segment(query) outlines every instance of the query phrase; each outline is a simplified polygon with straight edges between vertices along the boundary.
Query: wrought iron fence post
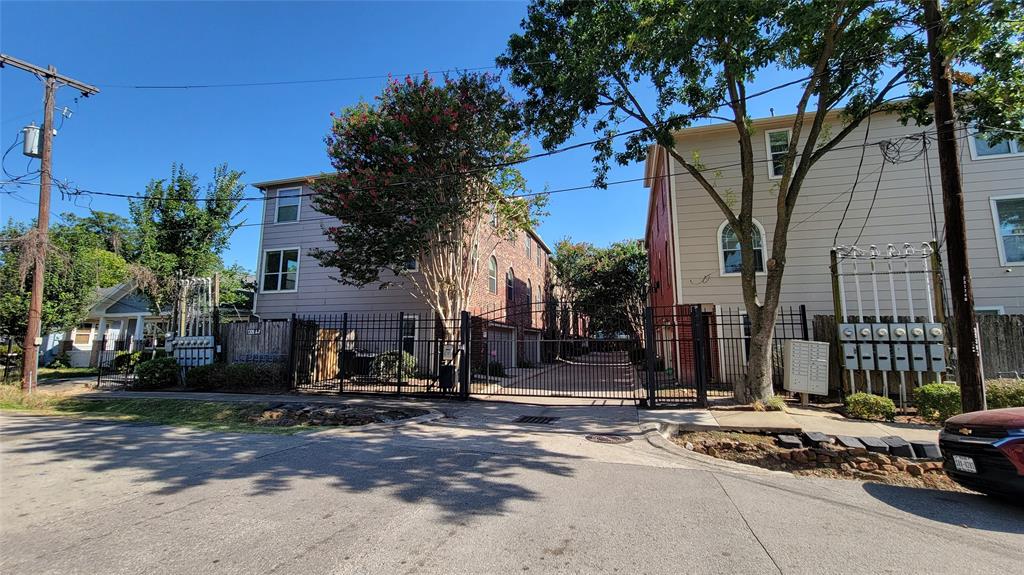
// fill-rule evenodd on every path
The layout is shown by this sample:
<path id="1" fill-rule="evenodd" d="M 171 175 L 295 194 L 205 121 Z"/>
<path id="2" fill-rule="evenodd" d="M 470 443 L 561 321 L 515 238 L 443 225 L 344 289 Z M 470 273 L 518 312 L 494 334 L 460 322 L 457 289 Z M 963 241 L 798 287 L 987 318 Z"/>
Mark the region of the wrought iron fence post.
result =
<path id="1" fill-rule="evenodd" d="M 341 336 L 341 349 L 339 355 L 338 394 L 342 394 L 344 387 L 344 381 L 346 374 L 346 360 L 348 356 L 347 351 L 348 315 L 347 312 L 343 314 Z"/>
<path id="2" fill-rule="evenodd" d="M 706 407 L 708 403 L 707 398 L 708 377 L 707 366 L 708 333 L 705 328 L 703 311 L 700 305 L 693 305 L 691 309 L 691 319 L 690 326 L 693 339 L 694 364 L 694 373 L 696 382 L 697 402 L 699 406 Z"/>
<path id="3" fill-rule="evenodd" d="M 802 339 L 805 340 L 810 340 L 808 328 L 806 306 L 804 303 L 799 306 L 800 315 Z"/>
<path id="4" fill-rule="evenodd" d="M 405 312 L 399 312 L 398 317 L 398 325 L 396 346 L 397 350 L 397 375 L 396 389 L 399 394 L 402 392 L 404 364 L 405 365 L 404 357 L 405 353 L 404 348 L 404 326 Z"/>
<path id="5" fill-rule="evenodd" d="M 654 321 L 654 308 L 649 306 L 645 309 L 644 318 L 645 340 L 645 356 L 647 377 L 646 378 L 646 383 L 647 399 L 641 401 L 641 406 L 652 408 L 656 406 L 656 365 L 657 367 Z"/>
<path id="6" fill-rule="evenodd" d="M 471 314 L 467 311 L 462 311 L 460 315 L 460 346 L 458 351 L 460 359 L 459 370 L 459 398 L 462 400 L 468 400 L 470 393 L 470 384 L 471 342 Z"/>
<path id="7" fill-rule="evenodd" d="M 106 340 L 104 335 L 101 339 L 98 344 L 98 348 L 96 356 L 97 374 L 97 388 L 100 388 L 102 381 L 103 366 L 102 363 L 103 353 L 105 349 L 105 344 Z"/>
<path id="8" fill-rule="evenodd" d="M 295 390 L 297 386 L 296 359 L 298 344 L 296 340 L 297 330 L 297 323 L 296 314 L 292 313 L 289 322 L 289 352 L 287 366 L 288 377 L 290 381 L 289 386 L 289 390 Z"/>

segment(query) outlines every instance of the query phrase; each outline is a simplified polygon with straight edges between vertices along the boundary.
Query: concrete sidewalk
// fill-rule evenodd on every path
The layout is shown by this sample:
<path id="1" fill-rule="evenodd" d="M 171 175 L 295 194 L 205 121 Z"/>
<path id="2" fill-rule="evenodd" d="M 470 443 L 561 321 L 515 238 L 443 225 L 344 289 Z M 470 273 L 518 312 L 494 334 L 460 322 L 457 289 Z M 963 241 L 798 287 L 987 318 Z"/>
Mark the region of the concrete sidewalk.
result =
<path id="1" fill-rule="evenodd" d="M 870 436 L 874 437 L 899 436 L 909 441 L 914 440 L 937 441 L 938 428 L 923 425 L 868 421 L 848 419 L 830 410 L 812 407 L 787 406 L 787 412 L 759 412 L 740 410 L 719 410 L 697 409 L 671 410 L 640 410 L 640 422 L 665 423 L 675 425 L 681 430 L 693 431 L 702 430 L 715 430 L 749 432 L 778 433 L 820 432 L 830 435 Z"/>

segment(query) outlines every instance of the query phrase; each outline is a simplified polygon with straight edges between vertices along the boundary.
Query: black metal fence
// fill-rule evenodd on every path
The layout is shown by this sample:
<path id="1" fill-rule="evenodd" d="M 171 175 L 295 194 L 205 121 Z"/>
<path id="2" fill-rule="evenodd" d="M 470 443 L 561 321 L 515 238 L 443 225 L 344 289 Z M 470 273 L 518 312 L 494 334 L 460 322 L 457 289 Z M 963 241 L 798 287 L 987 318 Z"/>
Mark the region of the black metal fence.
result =
<path id="1" fill-rule="evenodd" d="M 751 324 L 748 316 L 742 309 L 702 305 L 678 305 L 648 309 L 646 323 L 648 350 L 646 364 L 649 404 L 706 404 L 717 399 L 734 397 L 736 388 L 744 381 L 750 350 Z M 782 308 L 776 320 L 773 344 L 773 383 L 776 391 L 781 391 L 783 383 L 783 350 L 786 340 L 809 339 L 809 334 L 805 306 Z"/>
<path id="2" fill-rule="evenodd" d="M 215 358 L 215 349 L 208 345 L 180 346 L 170 354 L 161 343 L 153 338 L 136 339 L 132 337 L 119 337 L 121 338 L 102 339 L 94 343 L 93 353 L 96 359 L 97 373 L 97 387 L 103 389 L 130 389 L 137 386 L 138 378 L 138 368 L 141 363 L 156 358 L 172 356 L 177 360 L 177 377 L 174 383 L 183 384 L 191 368 L 212 363 Z"/>
<path id="3" fill-rule="evenodd" d="M 468 313 L 453 319 L 444 319 L 433 313 L 397 313 L 350 313 L 296 316 L 292 319 L 290 370 L 293 375 L 292 387 L 299 391 L 343 392 L 436 393 L 446 395 L 465 393 L 465 389 L 460 389 L 457 371 L 461 362 L 468 369 L 463 359 L 468 348 Z"/>

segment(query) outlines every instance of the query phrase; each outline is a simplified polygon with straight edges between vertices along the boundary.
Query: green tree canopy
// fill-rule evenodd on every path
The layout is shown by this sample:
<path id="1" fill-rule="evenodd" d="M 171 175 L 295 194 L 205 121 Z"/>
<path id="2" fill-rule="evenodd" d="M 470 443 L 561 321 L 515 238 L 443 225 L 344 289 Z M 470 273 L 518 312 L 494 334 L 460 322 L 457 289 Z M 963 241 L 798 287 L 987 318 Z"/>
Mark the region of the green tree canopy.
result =
<path id="1" fill-rule="evenodd" d="M 337 281 L 353 285 L 406 283 L 442 317 L 452 318 L 468 304 L 477 270 L 473 260 L 487 255 L 478 253 L 536 223 L 542 198 L 516 198 L 513 194 L 524 189 L 524 180 L 512 164 L 523 157 L 526 149 L 517 136 L 520 129 L 518 110 L 494 77 L 484 74 L 465 74 L 436 83 L 428 76 L 390 81 L 373 103 L 362 103 L 344 110 L 335 118 L 326 142 L 335 174 L 316 181 L 314 203 L 320 212 L 337 217 L 343 224 L 324 228 L 335 247 L 310 251 L 323 265 L 338 269 Z M 409 262 L 418 262 L 418 271 L 409 271 Z"/>
<path id="2" fill-rule="evenodd" d="M 238 209 L 244 186 L 240 181 L 242 173 L 221 165 L 214 170 L 213 179 L 204 192 L 199 185 L 197 176 L 186 171 L 182 165 L 173 164 L 168 180 L 152 180 L 142 196 L 130 202 L 130 216 L 135 229 L 130 254 L 131 261 L 138 264 L 136 277 L 142 290 L 158 308 L 172 299 L 177 277 L 208 276 L 221 266 L 220 255 L 226 249 L 229 239 L 239 225 L 231 223 L 232 218 L 243 210 Z"/>

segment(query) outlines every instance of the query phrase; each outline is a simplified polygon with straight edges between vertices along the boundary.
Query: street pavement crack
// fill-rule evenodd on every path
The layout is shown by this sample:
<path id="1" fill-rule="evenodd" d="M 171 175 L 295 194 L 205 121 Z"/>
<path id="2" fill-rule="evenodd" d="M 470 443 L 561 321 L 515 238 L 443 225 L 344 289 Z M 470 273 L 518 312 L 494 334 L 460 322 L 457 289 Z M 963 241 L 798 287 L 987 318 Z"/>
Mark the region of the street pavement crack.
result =
<path id="1" fill-rule="evenodd" d="M 743 521 L 751 535 L 752 535 L 761 547 L 767 556 L 772 562 L 778 572 L 781 575 L 783 572 L 775 559 L 757 534 L 753 529 L 747 519 L 743 514 L 734 500 L 731 495 L 721 482 L 715 472 L 710 473 L 715 480 L 719 487 L 729 500 L 739 516 Z"/>

